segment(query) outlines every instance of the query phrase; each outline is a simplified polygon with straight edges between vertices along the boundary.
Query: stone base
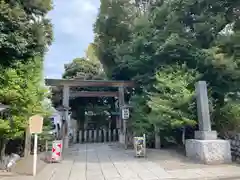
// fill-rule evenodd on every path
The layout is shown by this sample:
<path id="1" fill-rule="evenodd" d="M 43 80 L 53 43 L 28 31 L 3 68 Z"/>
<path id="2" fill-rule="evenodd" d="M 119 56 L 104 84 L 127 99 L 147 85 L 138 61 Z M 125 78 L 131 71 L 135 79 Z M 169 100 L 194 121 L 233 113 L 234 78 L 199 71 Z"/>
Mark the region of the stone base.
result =
<path id="1" fill-rule="evenodd" d="M 205 164 L 218 164 L 229 163 L 232 161 L 231 154 L 230 144 L 229 141 L 225 140 L 204 140 L 188 139 L 190 140 L 186 140 L 185 149 L 186 147 L 186 156 Z"/>
<path id="2" fill-rule="evenodd" d="M 125 138 L 124 134 L 120 132 L 119 135 L 119 143 L 121 144 L 125 144 Z"/>
<path id="3" fill-rule="evenodd" d="M 216 140 L 217 138 L 217 132 L 215 131 L 195 131 L 194 134 L 195 139 L 204 140 Z"/>
<path id="4" fill-rule="evenodd" d="M 64 149 L 69 148 L 69 137 L 66 136 L 64 139 Z"/>

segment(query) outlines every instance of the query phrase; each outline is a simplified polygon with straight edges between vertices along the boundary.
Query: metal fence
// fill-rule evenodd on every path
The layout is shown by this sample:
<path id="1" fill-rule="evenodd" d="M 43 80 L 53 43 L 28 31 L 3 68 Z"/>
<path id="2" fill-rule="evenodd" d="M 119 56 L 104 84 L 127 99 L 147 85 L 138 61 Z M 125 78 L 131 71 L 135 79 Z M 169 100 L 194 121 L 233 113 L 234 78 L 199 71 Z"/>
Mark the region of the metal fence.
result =
<path id="1" fill-rule="evenodd" d="M 119 129 L 107 129 L 109 130 L 102 129 L 104 130 L 101 129 L 97 130 L 81 130 L 79 133 L 79 139 L 80 143 L 89 143 L 108 142 L 115 142 L 119 140 Z"/>

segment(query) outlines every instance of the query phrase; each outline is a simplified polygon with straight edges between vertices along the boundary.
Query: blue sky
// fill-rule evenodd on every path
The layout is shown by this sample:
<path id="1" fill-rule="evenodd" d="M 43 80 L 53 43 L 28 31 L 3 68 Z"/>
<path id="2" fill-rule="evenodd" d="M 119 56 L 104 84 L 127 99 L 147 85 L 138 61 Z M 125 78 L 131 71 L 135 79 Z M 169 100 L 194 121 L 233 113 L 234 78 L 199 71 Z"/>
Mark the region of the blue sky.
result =
<path id="1" fill-rule="evenodd" d="M 54 4 L 54 8 L 48 15 L 51 20 L 54 27 L 54 40 L 47 53 L 45 57 L 44 74 L 46 78 L 60 78 L 64 70 L 64 64 L 71 62 L 75 57 L 81 57 L 85 55 L 85 51 L 89 43 L 92 42 L 94 37 L 93 32 L 93 25 L 95 21 L 98 12 L 99 4 L 99 0 L 53 0 Z"/>

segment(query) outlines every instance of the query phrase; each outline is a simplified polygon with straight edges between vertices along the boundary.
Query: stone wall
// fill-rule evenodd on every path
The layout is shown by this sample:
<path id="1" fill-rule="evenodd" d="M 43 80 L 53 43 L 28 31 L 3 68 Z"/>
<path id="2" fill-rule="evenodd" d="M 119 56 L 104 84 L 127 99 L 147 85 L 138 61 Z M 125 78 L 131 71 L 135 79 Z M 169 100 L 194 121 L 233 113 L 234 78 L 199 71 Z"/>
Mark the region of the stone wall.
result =
<path id="1" fill-rule="evenodd" d="M 231 146 L 231 150 L 232 156 L 233 161 L 236 161 L 240 163 L 240 134 L 233 134 L 235 135 L 231 135 L 229 138 Z"/>

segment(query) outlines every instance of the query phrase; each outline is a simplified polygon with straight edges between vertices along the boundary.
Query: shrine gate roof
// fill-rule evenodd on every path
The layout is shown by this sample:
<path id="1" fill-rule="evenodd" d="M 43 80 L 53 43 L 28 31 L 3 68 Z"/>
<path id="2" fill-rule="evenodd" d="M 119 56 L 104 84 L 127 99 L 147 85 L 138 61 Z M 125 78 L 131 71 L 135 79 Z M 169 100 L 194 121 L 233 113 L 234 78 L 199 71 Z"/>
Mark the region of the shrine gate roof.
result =
<path id="1" fill-rule="evenodd" d="M 73 87 L 78 87 L 76 86 L 83 87 L 134 87 L 134 82 L 132 81 L 120 81 L 96 80 L 88 80 L 70 79 L 45 79 L 45 81 L 46 85 L 51 86 L 63 86 L 65 85 Z"/>

